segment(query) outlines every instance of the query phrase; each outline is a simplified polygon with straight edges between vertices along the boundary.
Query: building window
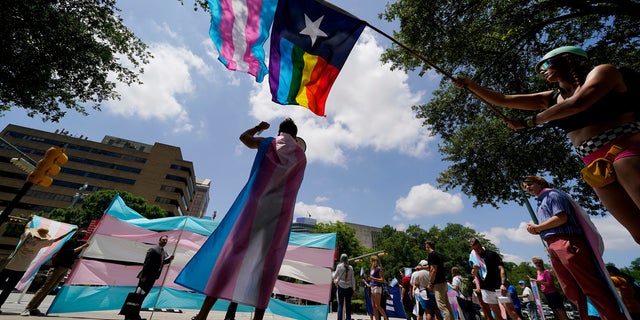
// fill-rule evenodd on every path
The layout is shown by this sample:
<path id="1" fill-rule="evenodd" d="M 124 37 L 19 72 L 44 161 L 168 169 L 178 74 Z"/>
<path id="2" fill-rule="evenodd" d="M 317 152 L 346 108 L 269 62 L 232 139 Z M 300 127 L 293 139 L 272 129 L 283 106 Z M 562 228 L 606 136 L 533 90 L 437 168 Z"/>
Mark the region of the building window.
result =
<path id="1" fill-rule="evenodd" d="M 55 146 L 65 145 L 65 149 L 82 151 L 97 154 L 126 160 L 141 163 L 146 163 L 147 159 L 118 153 L 105 150 L 97 149 L 90 147 L 86 146 L 82 146 L 74 144 L 67 144 L 57 140 L 35 137 L 22 133 L 7 131 L 4 135 L 11 137 L 23 140 L 32 141 L 36 141 L 41 143 L 50 145 Z M 32 153 L 44 155 L 44 151 L 38 150 L 33 150 Z M 26 153 L 30 153 L 25 150 L 30 150 L 30 148 L 25 148 L 20 146 L 19 149 Z"/>
<path id="2" fill-rule="evenodd" d="M 155 202 L 158 203 L 165 204 L 169 204 L 179 207 L 179 205 L 177 201 L 176 200 L 163 197 L 156 197 Z"/>
<path id="3" fill-rule="evenodd" d="M 162 185 L 160 189 L 163 191 L 178 193 L 178 188 L 172 186 Z"/>
<path id="4" fill-rule="evenodd" d="M 61 172 L 85 177 L 98 179 L 108 181 L 131 185 L 135 184 L 135 180 L 118 177 L 102 174 L 73 169 L 65 167 L 62 167 Z M 54 181 L 55 183 L 55 178 Z"/>

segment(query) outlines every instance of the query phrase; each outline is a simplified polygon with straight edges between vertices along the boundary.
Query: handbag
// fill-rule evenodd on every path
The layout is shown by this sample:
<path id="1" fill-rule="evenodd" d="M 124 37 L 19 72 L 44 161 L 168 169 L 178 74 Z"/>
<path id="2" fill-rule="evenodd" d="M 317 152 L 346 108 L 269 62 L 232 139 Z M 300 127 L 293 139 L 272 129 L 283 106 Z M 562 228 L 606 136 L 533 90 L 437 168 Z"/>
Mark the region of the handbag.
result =
<path id="1" fill-rule="evenodd" d="M 616 179 L 613 165 L 613 161 L 618 154 L 624 150 L 624 148 L 616 145 L 613 145 L 604 158 L 598 158 L 581 170 L 581 173 L 584 181 L 591 186 L 595 188 L 601 188 L 617 180 Z"/>
<path id="2" fill-rule="evenodd" d="M 382 301 L 385 301 L 389 299 L 390 298 L 390 294 L 386 284 L 383 284 L 382 287 Z"/>

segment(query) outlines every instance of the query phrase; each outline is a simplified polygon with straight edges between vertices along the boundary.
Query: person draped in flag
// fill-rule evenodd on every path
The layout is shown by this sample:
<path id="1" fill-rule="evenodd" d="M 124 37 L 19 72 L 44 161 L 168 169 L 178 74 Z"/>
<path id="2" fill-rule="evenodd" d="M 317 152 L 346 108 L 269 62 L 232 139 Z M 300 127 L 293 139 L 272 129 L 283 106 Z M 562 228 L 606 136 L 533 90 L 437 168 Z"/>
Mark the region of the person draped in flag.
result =
<path id="1" fill-rule="evenodd" d="M 288 244 L 296 197 L 302 182 L 306 164 L 305 141 L 297 137 L 297 127 L 292 119 L 287 118 L 280 125 L 277 137 L 262 138 L 255 135 L 270 127 L 269 123 L 263 122 L 241 134 L 240 141 L 250 149 L 258 149 L 248 181 L 221 222 L 204 244 L 187 264 L 175 280 L 176 283 L 206 295 L 200 310 L 193 319 L 204 320 L 217 300 L 222 299 L 237 303 L 255 307 L 254 320 L 262 319 L 271 296 Z"/>
<path id="2" fill-rule="evenodd" d="M 0 282 L 4 284 L 2 292 L 0 294 L 0 308 L 9 296 L 16 285 L 24 275 L 32 262 L 34 260 L 41 249 L 49 246 L 65 237 L 77 229 L 75 226 L 66 233 L 56 238 L 52 238 L 49 233 L 49 229 L 44 227 L 34 228 L 29 228 L 31 220 L 34 218 L 31 215 L 25 226 L 25 230 L 21 237 L 17 246 L 7 259 L 8 261 L 4 267 L 0 272 Z"/>
<path id="3" fill-rule="evenodd" d="M 540 235 L 547 244 L 551 263 L 566 296 L 577 308 L 581 319 L 588 319 L 587 299 L 589 299 L 599 313 L 601 320 L 626 319 L 625 311 L 617 297 L 617 293 L 606 272 L 602 258 L 603 245 L 601 237 L 582 208 L 573 201 L 570 196 L 558 190 L 550 188 L 548 183 L 544 178 L 537 176 L 528 176 L 522 181 L 522 186 L 525 191 L 535 197 L 538 203 L 538 208 L 536 213 L 539 223 L 527 223 L 527 231 L 531 234 Z"/>

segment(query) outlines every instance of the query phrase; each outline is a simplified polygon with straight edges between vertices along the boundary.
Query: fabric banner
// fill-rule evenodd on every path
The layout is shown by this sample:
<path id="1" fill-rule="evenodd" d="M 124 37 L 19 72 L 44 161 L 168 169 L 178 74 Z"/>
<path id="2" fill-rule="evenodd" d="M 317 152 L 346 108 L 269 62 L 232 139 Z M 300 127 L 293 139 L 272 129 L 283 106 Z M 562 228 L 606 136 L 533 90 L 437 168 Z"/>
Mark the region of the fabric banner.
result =
<path id="1" fill-rule="evenodd" d="M 129 292 L 134 290 L 138 281 L 136 277 L 142 266 L 146 251 L 157 244 L 161 234 L 170 237 L 165 249 L 167 253 L 175 255 L 175 259 L 166 267 L 143 303 L 143 308 L 199 309 L 205 296 L 193 292 L 173 282 L 175 278 L 218 224 L 209 219 L 201 219 L 190 217 L 172 217 L 149 220 L 128 209 L 122 199 L 117 195 L 89 240 L 89 247 L 85 249 L 72 270 L 67 281 L 50 306 L 48 313 L 58 313 L 119 310 Z M 318 320 L 327 318 L 331 286 L 331 270 L 336 240 L 336 234 L 313 234 L 291 233 L 289 245 L 279 274 L 297 282 L 277 281 L 266 312 L 297 319 Z M 293 300 L 308 300 L 313 306 L 294 304 L 273 298 L 276 294 L 281 298 Z M 228 303 L 220 299 L 212 310 L 226 310 Z M 238 312 L 251 312 L 254 308 L 240 305 Z"/>
<path id="2" fill-rule="evenodd" d="M 545 320 L 544 313 L 542 307 L 542 303 L 540 295 L 540 292 L 537 283 L 537 281 L 531 280 L 530 283 L 531 288 L 536 305 L 536 309 L 541 320 Z"/>
<path id="3" fill-rule="evenodd" d="M 298 105 L 306 107 L 318 116 L 325 116 L 325 104 L 331 88 L 364 28 L 366 23 L 332 7 L 325 1 L 305 0 L 279 0 L 273 24 L 271 38 L 269 68 L 269 78 L 272 100 L 277 103 L 285 105 Z"/>
<path id="4" fill-rule="evenodd" d="M 230 70 L 246 72 L 256 77 L 256 82 L 261 82 L 268 71 L 265 61 L 264 43 L 268 37 L 276 6 L 278 0 L 208 0 L 211 17 L 210 36 L 219 53 L 219 60 Z"/>
<path id="5" fill-rule="evenodd" d="M 63 244 L 73 236 L 75 232 L 73 232 L 60 240 L 47 247 L 41 249 L 32 261 L 24 275 L 16 286 L 17 291 L 25 290 L 42 265 L 48 261 L 62 246 Z M 60 222 L 37 216 L 34 216 L 32 220 L 29 223 L 29 228 L 45 228 L 49 229 L 49 234 L 53 239 L 61 236 L 73 229 L 77 228 L 77 226 Z"/>

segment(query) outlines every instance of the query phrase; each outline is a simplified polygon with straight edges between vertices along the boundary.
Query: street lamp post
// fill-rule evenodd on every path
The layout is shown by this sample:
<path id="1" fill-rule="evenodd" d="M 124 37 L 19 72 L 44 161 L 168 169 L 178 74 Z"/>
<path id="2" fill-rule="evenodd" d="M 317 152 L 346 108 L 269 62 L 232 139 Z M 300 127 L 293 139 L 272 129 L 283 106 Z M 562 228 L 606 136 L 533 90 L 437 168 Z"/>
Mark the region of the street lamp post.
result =
<path id="1" fill-rule="evenodd" d="M 389 254 L 385 251 L 387 250 L 381 250 L 379 251 L 378 251 L 366 254 L 356 257 L 352 258 L 347 261 L 350 261 L 361 262 L 363 258 L 374 255 L 383 256 L 385 256 Z M 359 261 L 356 261 L 357 260 Z"/>
<path id="2" fill-rule="evenodd" d="M 83 195 L 83 191 L 87 189 L 88 187 L 88 183 L 84 182 L 86 183 L 81 187 L 79 188 L 77 193 L 75 195 L 69 208 L 71 208 L 75 207 L 75 206 L 80 199 L 82 199 Z"/>

